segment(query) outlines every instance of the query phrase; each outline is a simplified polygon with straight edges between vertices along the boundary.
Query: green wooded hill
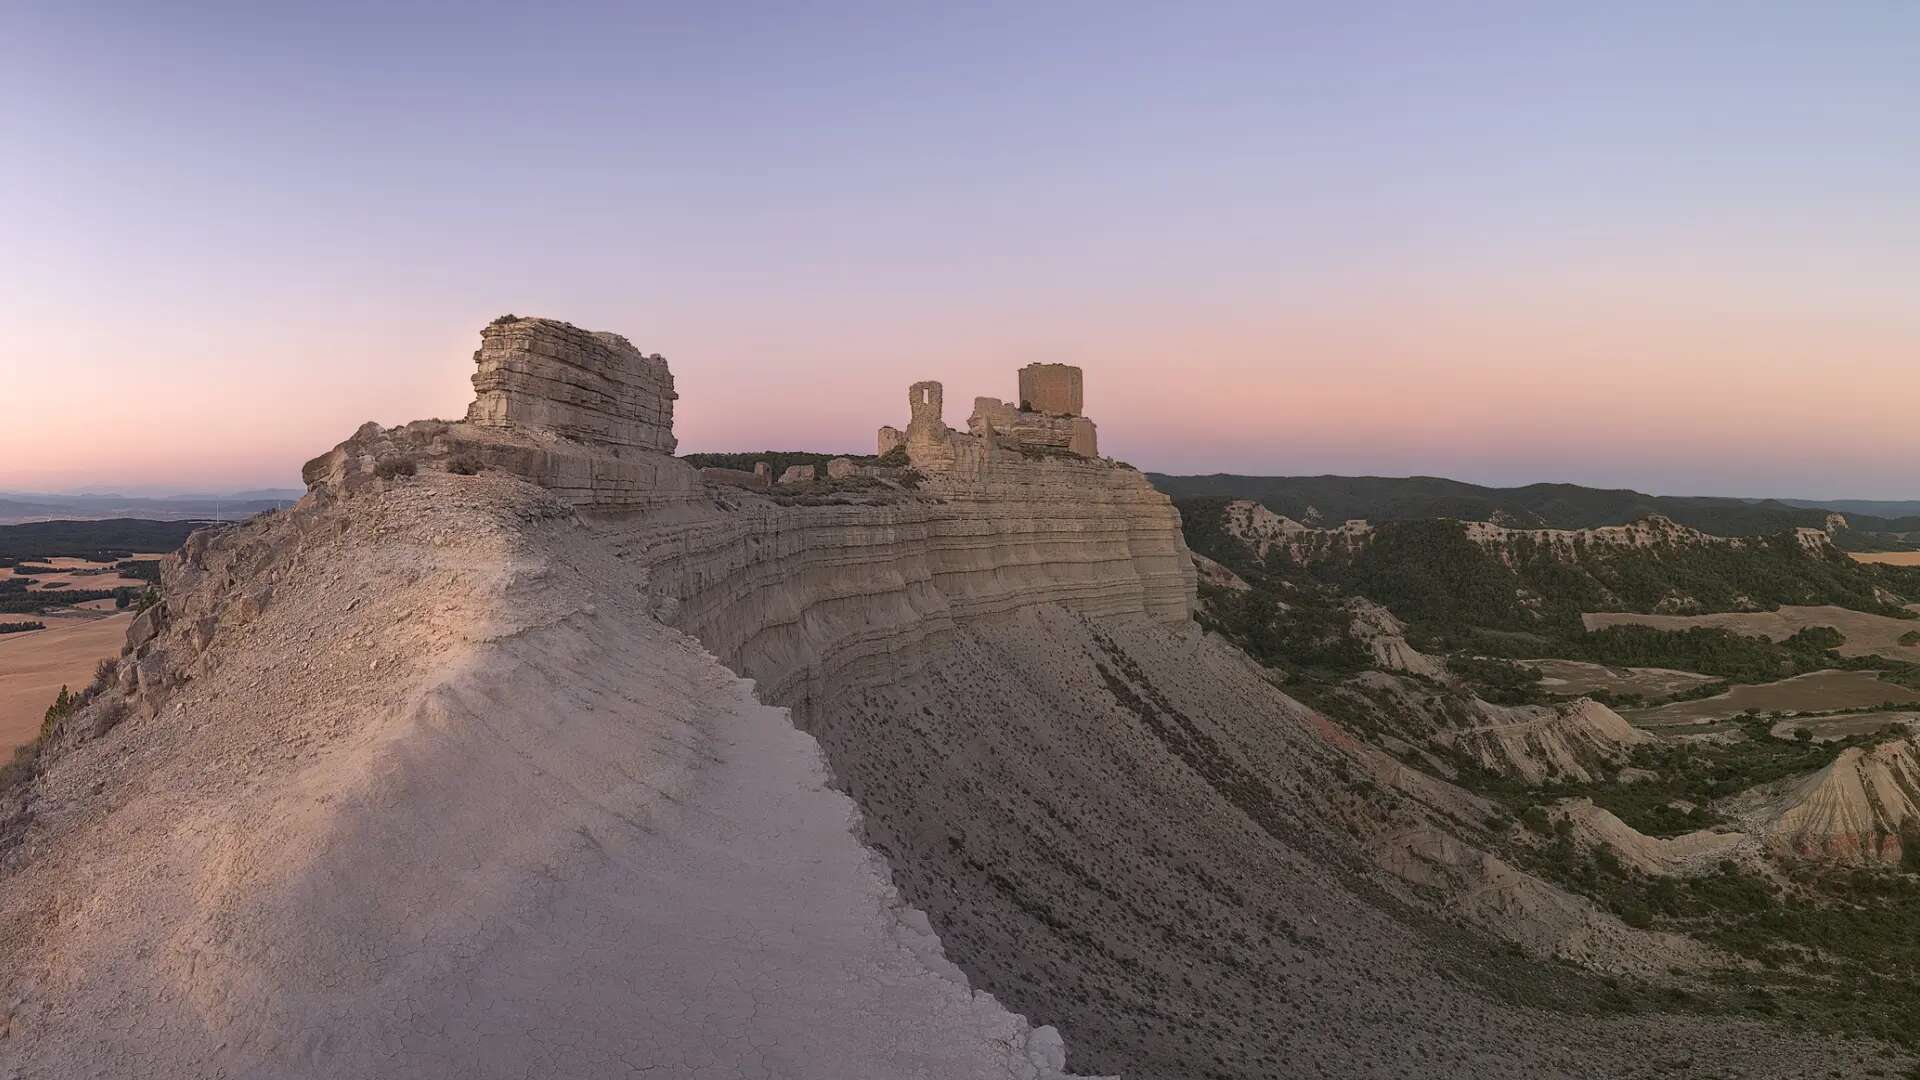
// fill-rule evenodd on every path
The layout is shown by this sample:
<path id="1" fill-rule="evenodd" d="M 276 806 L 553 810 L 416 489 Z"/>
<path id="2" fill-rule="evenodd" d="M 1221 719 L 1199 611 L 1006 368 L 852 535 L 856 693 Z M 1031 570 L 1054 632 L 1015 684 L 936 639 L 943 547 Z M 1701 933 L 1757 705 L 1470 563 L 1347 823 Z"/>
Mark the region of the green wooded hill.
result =
<path id="1" fill-rule="evenodd" d="M 122 518 L 103 520 L 71 521 L 48 521 L 0 526 L 0 565 L 11 565 L 16 562 L 59 557 L 82 558 L 97 561 L 118 561 L 136 553 L 162 553 L 177 550 L 192 532 L 207 525 L 202 521 L 167 521 Z"/>
<path id="2" fill-rule="evenodd" d="M 1797 527 L 1824 528 L 1829 511 L 1777 501 L 1732 498 L 1656 496 L 1625 489 L 1598 489 L 1569 484 L 1538 484 L 1512 488 L 1494 488 L 1434 477 L 1271 477 L 1224 474 L 1185 476 L 1148 473 L 1156 487 L 1177 499 L 1212 496 L 1254 500 L 1283 515 L 1308 523 L 1315 513 L 1322 524 L 1360 517 L 1376 523 L 1441 518 L 1500 522 L 1518 527 L 1575 529 L 1627 524 L 1656 514 L 1701 531 L 1722 536 L 1747 536 L 1777 533 Z M 1836 533 L 1835 542 L 1847 550 L 1894 550 L 1920 547 L 1920 516 L 1892 518 L 1847 514 L 1850 528 Z"/>
<path id="3" fill-rule="evenodd" d="M 1498 548 L 1471 540 L 1463 523 L 1453 519 L 1385 520 L 1357 551 L 1338 550 L 1300 566 L 1277 547 L 1263 560 L 1222 527 L 1226 497 L 1177 499 L 1189 546 L 1256 583 L 1304 586 L 1373 599 L 1407 621 L 1422 640 L 1439 648 L 1461 647 L 1489 633 L 1565 639 L 1583 637 L 1582 612 L 1615 611 L 1691 613 L 1770 609 L 1783 605 L 1830 604 L 1907 619 L 1914 614 L 1885 599 L 1882 590 L 1904 600 L 1920 599 L 1920 568 L 1859 563 L 1827 544 L 1810 551 L 1792 531 L 1744 537 L 1739 545 L 1695 537 L 1630 548 L 1582 543 L 1572 557 L 1521 532 Z"/>

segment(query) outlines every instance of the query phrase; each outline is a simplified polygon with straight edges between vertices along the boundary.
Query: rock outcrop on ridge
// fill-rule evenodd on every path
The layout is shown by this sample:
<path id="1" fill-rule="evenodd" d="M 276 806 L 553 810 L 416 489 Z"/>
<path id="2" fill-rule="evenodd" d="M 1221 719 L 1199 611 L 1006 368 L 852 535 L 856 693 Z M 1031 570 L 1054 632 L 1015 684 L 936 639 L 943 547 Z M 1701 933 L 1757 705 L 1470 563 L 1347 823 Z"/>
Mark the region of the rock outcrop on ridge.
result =
<path id="1" fill-rule="evenodd" d="M 469 421 L 367 427 L 306 467 L 310 493 L 295 509 L 196 537 L 163 567 L 164 596 L 109 682 L 51 736 L 36 774 L 0 798 L 0 1068 L 26 1076 L 478 1076 L 1057 1077 L 1065 1068 L 1146 1078 L 1315 1076 L 1656 1076 L 1681 1057 L 1757 1077 L 1886 1063 L 1882 1047 L 1799 1036 L 1751 1020 L 1582 1013 L 1584 982 L 1542 954 L 1590 960 L 1654 951 L 1617 921 L 1474 848 L 1486 804 L 1394 761 L 1288 697 L 1254 661 L 1191 623 L 1195 572 L 1171 504 L 1131 468 L 1067 448 L 947 428 L 933 383 L 912 388 L 904 470 L 757 490 L 711 482 L 670 456 L 671 376 L 623 339 L 517 318 L 488 328 Z M 1495 942 L 1499 921 L 1527 922 L 1526 958 Z"/>

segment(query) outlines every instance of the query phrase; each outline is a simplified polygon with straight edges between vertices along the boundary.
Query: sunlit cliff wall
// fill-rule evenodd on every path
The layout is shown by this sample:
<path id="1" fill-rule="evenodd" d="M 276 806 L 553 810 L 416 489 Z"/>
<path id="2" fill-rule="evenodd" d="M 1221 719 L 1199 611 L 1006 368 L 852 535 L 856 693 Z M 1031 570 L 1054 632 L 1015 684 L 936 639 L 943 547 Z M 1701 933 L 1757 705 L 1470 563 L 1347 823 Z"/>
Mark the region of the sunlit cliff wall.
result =
<path id="1" fill-rule="evenodd" d="M 804 709 L 824 680 L 886 681 L 916 668 L 919 656 L 960 624 L 1050 603 L 1097 616 L 1134 615 L 1175 624 L 1187 620 L 1194 602 L 1194 573 L 1172 503 L 1132 467 L 1070 453 L 1030 456 L 946 427 L 937 384 L 919 384 L 910 432 L 915 470 L 907 482 L 820 483 L 816 489 L 776 494 L 709 485 L 686 463 L 647 448 L 671 444 L 671 378 L 664 363 L 611 334 L 591 334 L 552 320 L 523 319 L 490 325 L 477 358 L 480 394 L 466 423 L 422 422 L 395 429 L 368 428 L 307 467 L 308 482 L 324 487 L 376 482 L 382 461 L 400 459 L 503 469 L 536 481 L 572 503 L 584 522 L 638 568 L 661 619 L 693 634 L 738 672 L 759 681 L 762 699 Z M 586 392 L 582 372 L 593 373 L 593 387 L 652 387 L 641 394 Z"/>

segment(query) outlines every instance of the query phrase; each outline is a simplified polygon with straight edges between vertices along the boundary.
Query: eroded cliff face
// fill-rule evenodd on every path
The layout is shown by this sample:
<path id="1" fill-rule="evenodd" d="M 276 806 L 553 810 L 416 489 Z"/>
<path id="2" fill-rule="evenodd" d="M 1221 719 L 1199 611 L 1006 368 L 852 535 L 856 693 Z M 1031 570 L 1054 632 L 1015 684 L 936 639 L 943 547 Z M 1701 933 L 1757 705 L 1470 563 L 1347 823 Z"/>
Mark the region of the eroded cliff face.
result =
<path id="1" fill-rule="evenodd" d="M 733 490 L 701 502 L 647 514 L 587 514 L 591 526 L 621 556 L 647 568 L 648 587 L 664 620 L 697 636 L 731 666 L 761 683 L 763 696 L 804 712 L 826 680 L 865 682 L 895 680 L 967 622 L 1052 604 L 1093 615 L 1135 615 L 1158 622 L 1184 623 L 1193 598 L 1193 572 L 1172 506 L 1134 471 L 1090 461 L 1010 461 L 930 476 L 911 494 L 848 495 L 837 505 L 783 505 L 771 497 Z"/>
<path id="2" fill-rule="evenodd" d="M 671 453 L 676 445 L 672 427 L 675 393 L 671 374 L 663 357 L 642 353 L 620 334 L 588 332 L 553 320 L 505 316 L 482 330 L 482 345 L 474 357 L 478 369 L 472 378 L 477 393 L 466 418 L 473 425 L 546 431 L 586 445 Z"/>
<path id="3" fill-rule="evenodd" d="M 1812 775 L 1766 785 L 1742 796 L 1733 806 L 1733 813 L 1774 851 L 1787 858 L 1899 866 L 1920 836 L 1920 745 L 1911 734 L 1866 747 L 1852 747 L 1842 751 L 1834 761 Z"/>
<path id="4" fill-rule="evenodd" d="M 1095 616 L 1134 614 L 1159 622 L 1185 623 L 1194 604 L 1196 574 L 1171 501 L 1131 467 L 1075 454 L 1032 456 L 945 428 L 938 394 L 916 405 L 917 436 L 942 440 L 939 452 L 915 455 L 918 485 L 824 480 L 812 487 L 776 493 L 709 484 L 684 462 L 639 448 L 627 437 L 585 438 L 571 418 L 563 431 L 545 426 L 554 408 L 573 418 L 576 374 L 622 357 L 649 370 L 655 361 L 630 348 L 619 354 L 597 336 L 548 320 L 524 319 L 489 327 L 478 360 L 489 387 L 498 370 L 518 373 L 487 424 L 425 421 L 387 430 L 371 425 L 306 467 L 306 480 L 321 492 L 346 493 L 374 483 L 398 461 L 416 469 L 495 468 L 527 478 L 561 496 L 621 556 L 640 568 L 660 618 L 698 637 L 732 668 L 760 683 L 762 697 L 804 712 L 824 679 L 893 679 L 965 622 L 1052 603 Z M 562 401 L 516 405 L 517 395 L 566 385 Z"/>
<path id="5" fill-rule="evenodd" d="M 1631 524 L 1577 529 L 1521 528 L 1487 521 L 1460 521 L 1463 536 L 1512 569 L 1528 559 L 1545 558 L 1568 565 L 1614 557 L 1626 552 L 1683 548 L 1713 548 L 1739 549 L 1775 542 L 1773 537 L 1719 537 L 1679 524 L 1655 513 Z M 1351 556 L 1375 540 L 1379 531 L 1365 520 L 1350 520 L 1335 528 L 1309 526 L 1277 514 L 1254 500 L 1233 500 L 1223 508 L 1222 526 L 1262 559 L 1277 548 L 1297 564 Z M 1800 527 L 1791 533 L 1791 542 L 1805 554 L 1818 558 L 1842 557 L 1827 531 Z"/>
<path id="6" fill-rule="evenodd" d="M 857 835 L 858 809 L 831 785 L 816 743 L 693 639 L 653 619 L 643 568 L 614 556 L 552 493 L 492 469 L 469 477 L 424 468 L 195 538 L 164 565 L 165 600 L 123 661 L 127 687 L 110 686 L 74 716 L 20 804 L 0 799 L 0 1073 L 41 1077 L 254 1076 L 485 1078 L 576 1076 L 1055 1079 L 1064 1065 L 1065 1046 L 969 985 Z"/>
<path id="7" fill-rule="evenodd" d="M 0 969 L 7 977 L 1 1063 L 34 1075 L 672 1076 L 1055 1078 L 1066 1065 L 1144 1077 L 1631 1075 L 1649 1064 L 1640 1047 L 1673 1043 L 1750 1076 L 1803 1076 L 1812 1065 L 1796 1040 L 1744 1020 L 1562 1015 L 1508 1004 L 1515 996 L 1578 999 L 1558 966 L 1516 959 L 1460 928 L 1514 926 L 1532 952 L 1600 962 L 1646 946 L 1617 922 L 1463 842 L 1488 819 L 1488 804 L 1374 750 L 1286 695 L 1255 662 L 1190 623 L 1194 575 L 1171 504 L 1124 465 L 952 431 L 927 392 L 902 439 L 919 477 L 844 476 L 767 492 L 712 484 L 619 426 L 597 429 L 573 389 L 517 410 L 511 396 L 641 353 L 563 325 L 517 319 L 488 333 L 506 404 L 465 421 L 367 427 L 307 467 L 311 493 L 297 508 L 196 540 L 164 567 L 166 602 L 141 624 L 118 681 L 74 717 L 24 796 L 0 807 Z M 1823 1045 L 1821 1063 L 1864 1061 L 1858 1047 Z"/>

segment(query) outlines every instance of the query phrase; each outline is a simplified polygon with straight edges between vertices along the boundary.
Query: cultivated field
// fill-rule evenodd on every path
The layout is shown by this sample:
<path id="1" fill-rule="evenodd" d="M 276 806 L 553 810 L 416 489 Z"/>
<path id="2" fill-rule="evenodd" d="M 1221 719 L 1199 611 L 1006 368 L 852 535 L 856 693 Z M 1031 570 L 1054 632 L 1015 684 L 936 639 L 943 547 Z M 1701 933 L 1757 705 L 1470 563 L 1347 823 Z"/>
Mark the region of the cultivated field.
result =
<path id="1" fill-rule="evenodd" d="M 1836 628 L 1847 640 L 1837 650 L 1842 656 L 1875 655 L 1920 664 L 1920 646 L 1899 645 L 1900 637 L 1920 630 L 1920 620 L 1905 620 L 1828 605 L 1823 606 L 1784 606 L 1774 611 L 1681 616 L 1626 613 L 1589 613 L 1582 616 L 1587 629 L 1592 630 L 1614 625 L 1638 624 L 1678 630 L 1694 627 L 1716 627 L 1747 635 L 1762 636 L 1778 641 L 1809 627 L 1826 626 Z"/>
<path id="2" fill-rule="evenodd" d="M 1819 718 L 1799 718 L 1783 719 L 1774 725 L 1770 732 L 1777 738 L 1790 738 L 1796 729 L 1808 729 L 1816 741 L 1832 741 L 1856 735 L 1871 734 L 1891 725 L 1903 726 L 1911 730 L 1920 730 L 1920 712 L 1905 710 L 1892 710 Z"/>
<path id="3" fill-rule="evenodd" d="M 1920 551 L 1852 553 L 1852 558 L 1861 562 L 1886 564 L 1904 566 L 1920 566 Z"/>
<path id="4" fill-rule="evenodd" d="M 99 660 L 118 655 L 132 612 L 118 611 L 112 598 L 86 602 L 71 608 L 52 609 L 46 614 L 0 615 L 0 622 L 44 622 L 45 630 L 0 635 L 0 761 L 9 756 L 13 748 L 36 735 L 45 713 L 63 685 L 77 691 L 89 683 Z M 34 579 L 28 593 L 55 590 L 110 590 L 124 587 L 144 590 L 149 583 L 114 572 L 113 564 L 66 557 L 27 560 L 34 565 L 51 567 L 58 572 L 16 575 L 14 567 L 0 567 L 0 578 L 23 576 Z M 159 559 L 160 555 L 135 555 L 135 559 Z"/>
<path id="5" fill-rule="evenodd" d="M 0 758 L 10 757 L 13 748 L 34 738 L 47 710 L 63 685 L 77 692 L 91 681 L 99 660 L 118 655 L 124 641 L 131 612 L 30 617 L 47 624 L 46 630 L 0 635 Z"/>
<path id="6" fill-rule="evenodd" d="M 49 566 L 60 572 L 55 574 L 33 573 L 17 575 L 14 567 L 0 567 L 0 578 L 23 576 L 33 579 L 36 583 L 28 587 L 29 592 L 67 589 L 100 590 L 127 587 L 144 589 L 147 583 L 138 579 L 124 577 L 112 570 L 114 563 L 99 563 L 77 558 L 60 557 L 28 560 L 31 564 Z M 135 555 L 135 559 L 160 559 L 160 555 Z"/>
<path id="7" fill-rule="evenodd" d="M 1751 709 L 1760 712 L 1816 712 L 1873 706 L 1920 704 L 1920 691 L 1881 680 L 1877 672 L 1825 670 L 1771 683 L 1735 686 L 1723 695 L 1643 709 L 1623 711 L 1622 715 L 1636 725 L 1650 727 L 1687 726 L 1725 720 Z"/>
<path id="8" fill-rule="evenodd" d="M 1615 667 L 1587 662 L 1559 659 L 1518 660 L 1523 665 L 1537 669 L 1542 673 L 1541 688 L 1551 694 L 1581 695 L 1604 691 L 1612 693 L 1632 693 L 1650 697 L 1670 696 L 1716 680 L 1713 676 L 1672 669 L 1644 667 Z"/>

